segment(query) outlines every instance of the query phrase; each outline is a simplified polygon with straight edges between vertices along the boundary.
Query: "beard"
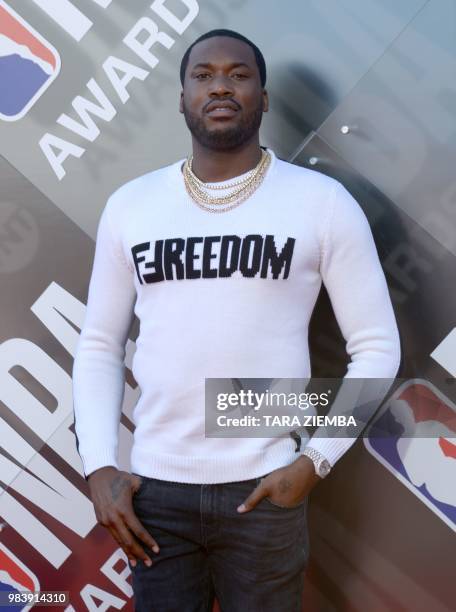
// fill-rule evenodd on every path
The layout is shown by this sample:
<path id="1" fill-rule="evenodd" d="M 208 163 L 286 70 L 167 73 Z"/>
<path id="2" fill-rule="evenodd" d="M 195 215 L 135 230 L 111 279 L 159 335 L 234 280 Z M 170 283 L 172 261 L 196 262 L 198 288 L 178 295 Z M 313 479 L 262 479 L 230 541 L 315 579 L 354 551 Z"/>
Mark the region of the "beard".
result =
<path id="1" fill-rule="evenodd" d="M 259 129 L 261 124 L 263 112 L 263 101 L 261 97 L 257 107 L 248 114 L 242 114 L 240 119 L 237 124 L 212 129 L 208 129 L 203 118 L 189 111 L 184 102 L 183 107 L 183 112 L 186 123 L 191 133 L 198 143 L 207 148 L 220 151 L 224 151 L 237 148 L 252 138 Z"/>

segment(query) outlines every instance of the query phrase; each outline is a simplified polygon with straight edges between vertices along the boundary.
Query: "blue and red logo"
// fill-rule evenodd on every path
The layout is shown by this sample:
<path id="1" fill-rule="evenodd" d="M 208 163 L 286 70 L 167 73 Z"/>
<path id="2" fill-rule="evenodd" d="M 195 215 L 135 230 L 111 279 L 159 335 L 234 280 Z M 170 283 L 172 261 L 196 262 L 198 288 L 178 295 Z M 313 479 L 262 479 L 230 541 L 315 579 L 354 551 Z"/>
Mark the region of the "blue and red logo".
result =
<path id="1" fill-rule="evenodd" d="M 5 546 L 0 541 L 0 591 L 10 593 L 20 594 L 40 591 L 40 585 L 36 576 Z M 28 603 L 16 605 L 2 605 L 1 609 L 6 611 L 24 612 L 33 606 Z"/>
<path id="2" fill-rule="evenodd" d="M 367 450 L 442 520 L 456 532 L 456 406 L 427 380 L 409 380 L 398 388 L 391 399 L 387 402 L 374 422 L 368 429 L 364 439 Z"/>
<path id="3" fill-rule="evenodd" d="M 7 121 L 14 121 L 23 117 L 54 80 L 57 76 L 60 70 L 61 63 L 59 55 L 55 48 L 4 2 L 0 1 L 0 118 Z"/>

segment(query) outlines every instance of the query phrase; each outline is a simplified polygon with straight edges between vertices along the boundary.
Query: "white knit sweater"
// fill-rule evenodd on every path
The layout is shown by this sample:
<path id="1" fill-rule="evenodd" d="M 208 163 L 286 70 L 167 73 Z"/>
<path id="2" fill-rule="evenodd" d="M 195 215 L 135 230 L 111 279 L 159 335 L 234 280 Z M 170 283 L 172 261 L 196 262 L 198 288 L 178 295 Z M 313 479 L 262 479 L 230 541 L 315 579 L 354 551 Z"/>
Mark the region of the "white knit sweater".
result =
<path id="1" fill-rule="evenodd" d="M 308 324 L 323 280 L 327 290 L 351 360 L 345 377 L 392 378 L 397 374 L 400 358 L 399 336 L 388 289 L 367 219 L 357 202 L 339 182 L 318 172 L 279 160 L 271 149 L 272 161 L 262 185 L 241 206 L 217 215 L 200 209 L 186 194 L 181 168 L 185 159 L 127 182 L 111 195 L 100 218 L 85 320 L 77 349 L 73 372 L 75 427 L 85 475 L 107 465 L 117 466 L 118 431 L 123 398 L 125 344 L 134 312 L 141 323 L 132 370 L 142 392 L 132 414 L 136 428 L 131 457 L 131 472 L 165 480 L 193 483 L 216 483 L 254 478 L 296 461 L 296 442 L 289 436 L 265 438 L 205 438 L 204 378 L 305 378 L 311 375 L 308 341 Z M 333 465 L 353 443 L 353 439 L 314 437 L 308 444 L 322 452 Z"/>

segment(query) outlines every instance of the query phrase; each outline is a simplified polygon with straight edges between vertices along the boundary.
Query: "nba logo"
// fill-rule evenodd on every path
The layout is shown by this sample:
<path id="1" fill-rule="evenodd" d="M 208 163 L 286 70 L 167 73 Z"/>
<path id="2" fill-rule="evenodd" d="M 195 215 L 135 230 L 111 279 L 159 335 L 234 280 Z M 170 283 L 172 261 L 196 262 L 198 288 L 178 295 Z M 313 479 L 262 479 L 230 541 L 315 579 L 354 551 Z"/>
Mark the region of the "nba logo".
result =
<path id="1" fill-rule="evenodd" d="M 15 555 L 0 542 L 0 591 L 4 592 L 20 594 L 21 593 L 36 592 L 40 591 L 40 586 L 37 578 Z M 32 604 L 26 603 L 15 605 L 8 605 L 6 598 L 0 609 L 7 611 L 24 612 L 32 608 Z"/>
<path id="2" fill-rule="evenodd" d="M 372 425 L 368 428 L 364 438 L 364 443 L 368 451 L 431 510 L 455 532 L 456 528 L 456 406 L 427 380 L 415 379 L 406 382 L 398 388 L 382 409 Z"/>
<path id="3" fill-rule="evenodd" d="M 23 117 L 59 74 L 61 64 L 59 55 L 52 45 L 48 42 L 2 0 L 0 0 L 0 118 L 6 121 L 14 121 Z"/>

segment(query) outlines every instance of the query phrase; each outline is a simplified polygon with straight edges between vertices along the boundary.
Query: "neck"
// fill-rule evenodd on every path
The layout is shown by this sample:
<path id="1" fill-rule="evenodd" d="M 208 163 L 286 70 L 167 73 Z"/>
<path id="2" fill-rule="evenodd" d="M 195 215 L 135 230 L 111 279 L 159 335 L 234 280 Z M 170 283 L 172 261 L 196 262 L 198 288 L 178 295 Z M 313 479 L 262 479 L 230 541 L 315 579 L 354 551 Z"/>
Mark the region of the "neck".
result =
<path id="1" fill-rule="evenodd" d="M 226 151 L 217 151 L 203 146 L 193 139 L 193 156 L 192 169 L 195 175 L 203 182 L 216 182 L 228 180 L 251 170 L 259 163 L 262 153 L 257 136 L 253 141 L 244 144 L 237 148 Z"/>

